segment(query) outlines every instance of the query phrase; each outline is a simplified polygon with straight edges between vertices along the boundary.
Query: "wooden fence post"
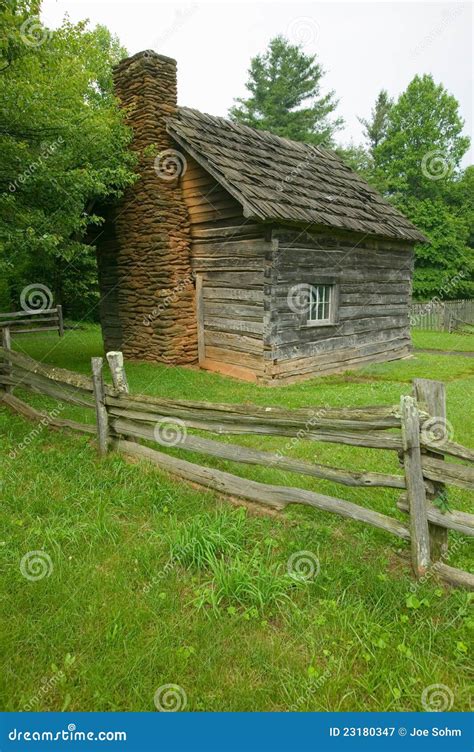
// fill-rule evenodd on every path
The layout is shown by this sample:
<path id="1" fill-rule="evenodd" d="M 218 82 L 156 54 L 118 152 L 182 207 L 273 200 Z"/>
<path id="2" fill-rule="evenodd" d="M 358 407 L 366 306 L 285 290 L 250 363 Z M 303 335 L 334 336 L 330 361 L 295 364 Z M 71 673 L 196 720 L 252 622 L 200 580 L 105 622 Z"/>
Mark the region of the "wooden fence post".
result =
<path id="1" fill-rule="evenodd" d="M 445 433 L 448 440 L 446 417 L 446 388 L 443 382 L 424 379 L 414 379 L 413 384 L 413 390 L 414 396 L 418 403 L 424 403 L 433 423 L 434 429 Z M 429 522 L 430 545 L 431 557 L 433 562 L 446 557 L 448 550 L 448 529 Z M 433 481 L 433 492 L 427 492 L 427 499 L 430 504 L 445 491 L 445 484 Z M 424 454 L 440 459 L 444 459 L 444 455 L 423 450 Z M 442 441 L 439 447 L 442 451 Z"/>
<path id="2" fill-rule="evenodd" d="M 125 394 L 129 394 L 129 388 L 124 365 L 123 353 L 119 351 L 111 351 L 106 354 L 112 377 L 114 388 L 119 392 Z"/>
<path id="3" fill-rule="evenodd" d="M 63 318 L 62 305 L 58 305 L 57 307 L 58 323 L 58 329 L 59 337 L 62 337 L 64 334 L 64 325 Z"/>
<path id="4" fill-rule="evenodd" d="M 106 455 L 108 448 L 109 429 L 108 424 L 108 416 L 105 401 L 105 389 L 103 379 L 103 357 L 94 357 L 91 359 L 92 369 L 92 377 L 96 411 L 96 417 L 98 444 L 98 448 L 100 456 Z"/>
<path id="5" fill-rule="evenodd" d="M 11 333 L 9 327 L 3 327 L 2 330 L 2 346 L 6 351 L 11 350 Z M 7 355 L 5 355 L 5 359 L 4 363 L 6 368 L 7 374 L 11 374 L 12 364 Z M 4 389 L 6 393 L 11 393 L 13 388 L 11 385 L 5 384 Z"/>
<path id="6" fill-rule="evenodd" d="M 415 574 L 419 578 L 425 574 L 430 565 L 430 545 L 426 505 L 426 495 L 421 462 L 419 413 L 414 399 L 409 396 L 402 396 L 400 405 L 405 477 L 410 519 L 410 529 L 412 560 L 412 564 Z"/>

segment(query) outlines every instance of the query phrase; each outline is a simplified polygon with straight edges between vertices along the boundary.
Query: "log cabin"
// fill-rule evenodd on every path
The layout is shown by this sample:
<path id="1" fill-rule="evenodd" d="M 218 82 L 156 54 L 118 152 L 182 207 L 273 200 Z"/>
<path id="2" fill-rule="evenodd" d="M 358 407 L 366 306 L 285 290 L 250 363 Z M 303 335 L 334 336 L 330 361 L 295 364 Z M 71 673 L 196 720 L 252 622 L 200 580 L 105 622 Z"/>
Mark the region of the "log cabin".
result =
<path id="1" fill-rule="evenodd" d="M 138 179 L 116 206 L 109 206 L 97 244 L 101 326 L 106 350 L 121 349 L 128 358 L 193 366 L 271 385 L 348 370 L 360 365 L 406 357 L 411 349 L 408 312 L 411 295 L 414 243 L 426 241 L 421 232 L 334 153 L 322 147 L 294 141 L 178 105 L 176 60 L 146 50 L 120 62 L 114 73 L 116 92 L 133 132 L 132 149 L 136 152 Z"/>

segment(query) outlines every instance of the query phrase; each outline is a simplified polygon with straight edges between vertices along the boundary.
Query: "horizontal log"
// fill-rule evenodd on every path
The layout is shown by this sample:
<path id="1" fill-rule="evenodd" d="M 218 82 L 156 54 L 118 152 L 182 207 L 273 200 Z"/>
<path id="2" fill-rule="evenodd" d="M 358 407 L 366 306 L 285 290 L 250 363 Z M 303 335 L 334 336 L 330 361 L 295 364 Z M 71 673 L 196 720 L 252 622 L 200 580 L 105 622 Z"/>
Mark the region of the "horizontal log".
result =
<path id="1" fill-rule="evenodd" d="M 94 407 L 94 402 L 89 392 L 78 387 L 68 384 L 47 378 L 41 375 L 26 371 L 15 366 L 8 377 L 0 376 L 0 381 L 4 383 L 8 383 L 17 388 L 21 388 L 68 402 L 77 406 L 92 408 Z"/>
<path id="2" fill-rule="evenodd" d="M 420 445 L 424 448 L 440 454 L 446 454 L 461 459 L 469 461 L 474 461 L 474 451 L 455 442 L 447 441 L 441 443 L 435 440 L 431 440 L 427 437 L 426 432 L 422 432 L 420 438 Z"/>
<path id="3" fill-rule="evenodd" d="M 372 434 L 328 431 L 303 430 L 276 425 L 233 422 L 225 423 L 186 418 L 180 418 L 187 427 L 208 431 L 217 435 L 248 434 L 283 436 L 304 439 L 326 443 L 332 443 L 364 447 L 400 451 L 402 447 L 401 438 L 390 434 Z M 175 411 L 167 415 L 156 411 L 150 413 L 109 406 L 109 414 L 114 416 L 153 424 L 166 417 L 178 417 Z"/>
<path id="4" fill-rule="evenodd" d="M 50 323 L 54 321 L 58 322 L 59 319 L 56 313 L 49 316 L 41 317 L 36 317 L 30 320 L 24 318 L 20 318 L 8 320 L 0 319 L 0 326 L 4 327 L 8 326 L 13 328 L 13 331 L 18 332 L 17 326 L 34 325 L 38 325 L 36 329 L 41 330 L 44 328 L 41 324 Z"/>
<path id="5" fill-rule="evenodd" d="M 12 350 L 8 350 L 8 354 L 4 349 L 0 347 L 0 357 L 5 359 L 7 357 L 9 361 L 23 369 L 32 373 L 36 373 L 52 380 L 81 388 L 92 393 L 92 380 L 84 375 L 64 369 L 51 366 L 38 362 L 27 356 Z"/>
<path id="6" fill-rule="evenodd" d="M 428 520 L 438 526 L 448 529 L 454 530 L 470 537 L 474 536 L 474 515 L 458 511 L 443 512 L 431 504 L 426 506 L 426 512 Z M 405 495 L 402 495 L 397 503 L 397 508 L 401 511 L 408 513 L 409 509 L 408 503 Z"/>
<path id="7" fill-rule="evenodd" d="M 450 463 L 443 460 L 424 455 L 422 461 L 423 475 L 432 480 L 457 486 L 463 488 L 470 489 L 474 489 L 474 468 Z"/>
<path id="8" fill-rule="evenodd" d="M 192 237 L 198 239 L 232 238 L 248 236 L 261 237 L 264 230 L 263 226 L 260 224 L 252 224 L 248 222 L 236 225 L 223 227 L 201 228 L 192 228 Z"/>
<path id="9" fill-rule="evenodd" d="M 472 591 L 474 588 L 474 575 L 466 571 L 453 567 L 441 562 L 436 562 L 433 568 L 439 576 L 442 579 L 447 582 L 447 583 L 456 587 L 462 587 Z"/>
<path id="10" fill-rule="evenodd" d="M 286 408 L 278 406 L 264 406 L 242 403 L 222 403 L 194 400 L 173 400 L 147 395 L 116 395 L 110 394 L 107 398 L 107 404 L 119 406 L 129 406 L 135 409 L 150 410 L 151 406 L 163 409 L 203 410 L 216 415 L 228 414 L 231 421 L 233 416 L 246 416 L 257 419 L 267 418 L 286 420 L 294 424 L 308 421 L 325 419 L 333 421 L 350 421 L 356 423 L 369 420 L 372 425 L 385 428 L 400 427 L 400 417 L 398 405 L 375 405 L 348 407 L 333 407 L 321 405 L 313 405 L 302 408 Z"/>
<path id="11" fill-rule="evenodd" d="M 242 288 L 233 288 L 205 287 L 203 290 L 203 298 L 211 300 L 234 301 L 250 301 L 256 303 L 263 303 L 263 299 L 264 295 L 262 290 L 249 290 Z"/>
<path id="12" fill-rule="evenodd" d="M 50 309 L 43 309 L 27 311 L 18 311 L 14 312 L 0 313 L 1 325 L 2 327 L 5 326 L 3 319 L 9 317 L 19 318 L 33 316 L 39 316 L 49 314 L 57 314 L 58 312 L 57 308 Z"/>
<path id="13" fill-rule="evenodd" d="M 381 430 L 400 427 L 400 419 L 397 407 L 374 406 L 355 408 L 338 408 L 322 407 L 289 409 L 278 407 L 225 403 L 211 403 L 202 401 L 172 400 L 141 395 L 128 395 L 106 396 L 106 404 L 112 407 L 141 411 L 185 419 L 199 419 L 208 422 L 250 424 L 281 427 L 310 431 L 320 428 L 337 431 L 349 429 L 359 431 Z"/>
<path id="14" fill-rule="evenodd" d="M 266 452 L 236 445 L 183 434 L 176 448 L 189 450 L 236 462 L 274 468 L 283 471 L 293 472 L 339 483 L 353 487 L 382 487 L 405 488 L 405 479 L 401 476 L 370 472 L 352 472 L 341 469 L 315 464 L 270 452 Z M 129 420 L 111 418 L 110 427 L 118 434 L 156 441 L 155 430 L 153 426 Z"/>
<path id="15" fill-rule="evenodd" d="M 15 334 L 22 334 L 39 332 L 52 331 L 58 331 L 58 325 L 54 326 L 39 326 L 34 328 L 24 329 L 19 329 L 13 328 L 12 331 Z"/>
<path id="16" fill-rule="evenodd" d="M 65 429 L 69 429 L 83 433 L 96 434 L 96 429 L 95 425 L 84 424 L 73 420 L 56 418 L 49 415 L 32 407 L 23 401 L 11 394 L 0 395 L 0 400 L 15 412 L 27 418 L 36 422 L 46 421 L 47 425 L 54 428 Z"/>
<path id="17" fill-rule="evenodd" d="M 173 457 L 133 442 L 122 440 L 114 440 L 112 446 L 124 454 L 149 460 L 161 468 L 179 477 L 225 494 L 246 499 L 281 509 L 292 503 L 304 504 L 328 512 L 332 512 L 349 519 L 360 521 L 393 534 L 405 540 L 409 539 L 409 529 L 398 521 L 380 513 L 346 501 L 302 489 L 266 484 L 250 480 L 222 471 L 208 468 Z"/>

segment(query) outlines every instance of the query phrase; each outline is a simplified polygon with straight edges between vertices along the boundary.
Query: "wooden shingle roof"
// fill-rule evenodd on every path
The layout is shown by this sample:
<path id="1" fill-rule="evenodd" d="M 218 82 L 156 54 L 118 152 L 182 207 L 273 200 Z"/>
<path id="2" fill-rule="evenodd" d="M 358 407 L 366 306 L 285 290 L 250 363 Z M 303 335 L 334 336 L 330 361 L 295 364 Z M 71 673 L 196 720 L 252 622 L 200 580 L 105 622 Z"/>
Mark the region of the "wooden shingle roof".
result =
<path id="1" fill-rule="evenodd" d="M 244 216 L 254 219 L 306 223 L 412 241 L 427 241 L 422 233 L 392 205 L 350 168 L 333 152 L 324 148 L 290 140 L 215 116 L 211 116 L 188 108 L 178 108 L 178 115 L 168 120 L 167 129 L 174 139 L 210 173 L 232 195 L 243 205 Z"/>

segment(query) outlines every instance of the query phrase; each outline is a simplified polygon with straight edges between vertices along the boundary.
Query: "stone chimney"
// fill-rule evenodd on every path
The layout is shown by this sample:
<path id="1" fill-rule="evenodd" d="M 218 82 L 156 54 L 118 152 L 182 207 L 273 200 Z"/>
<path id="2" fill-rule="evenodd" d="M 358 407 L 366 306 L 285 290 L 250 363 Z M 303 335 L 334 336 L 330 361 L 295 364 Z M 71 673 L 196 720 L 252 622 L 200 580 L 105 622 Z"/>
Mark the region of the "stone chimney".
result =
<path id="1" fill-rule="evenodd" d="M 115 91 L 126 112 L 127 124 L 132 127 L 134 136 L 131 148 L 137 152 L 139 180 L 128 190 L 119 204 L 108 215 L 103 235 L 97 242 L 102 325 L 105 349 L 122 349 L 126 357 L 178 364 L 191 363 L 197 361 L 197 331 L 194 304 L 194 286 L 191 270 L 191 238 L 188 214 L 181 190 L 179 178 L 186 166 L 184 155 L 166 132 L 166 118 L 177 112 L 177 89 L 176 60 L 146 50 L 122 61 L 114 71 Z"/>

